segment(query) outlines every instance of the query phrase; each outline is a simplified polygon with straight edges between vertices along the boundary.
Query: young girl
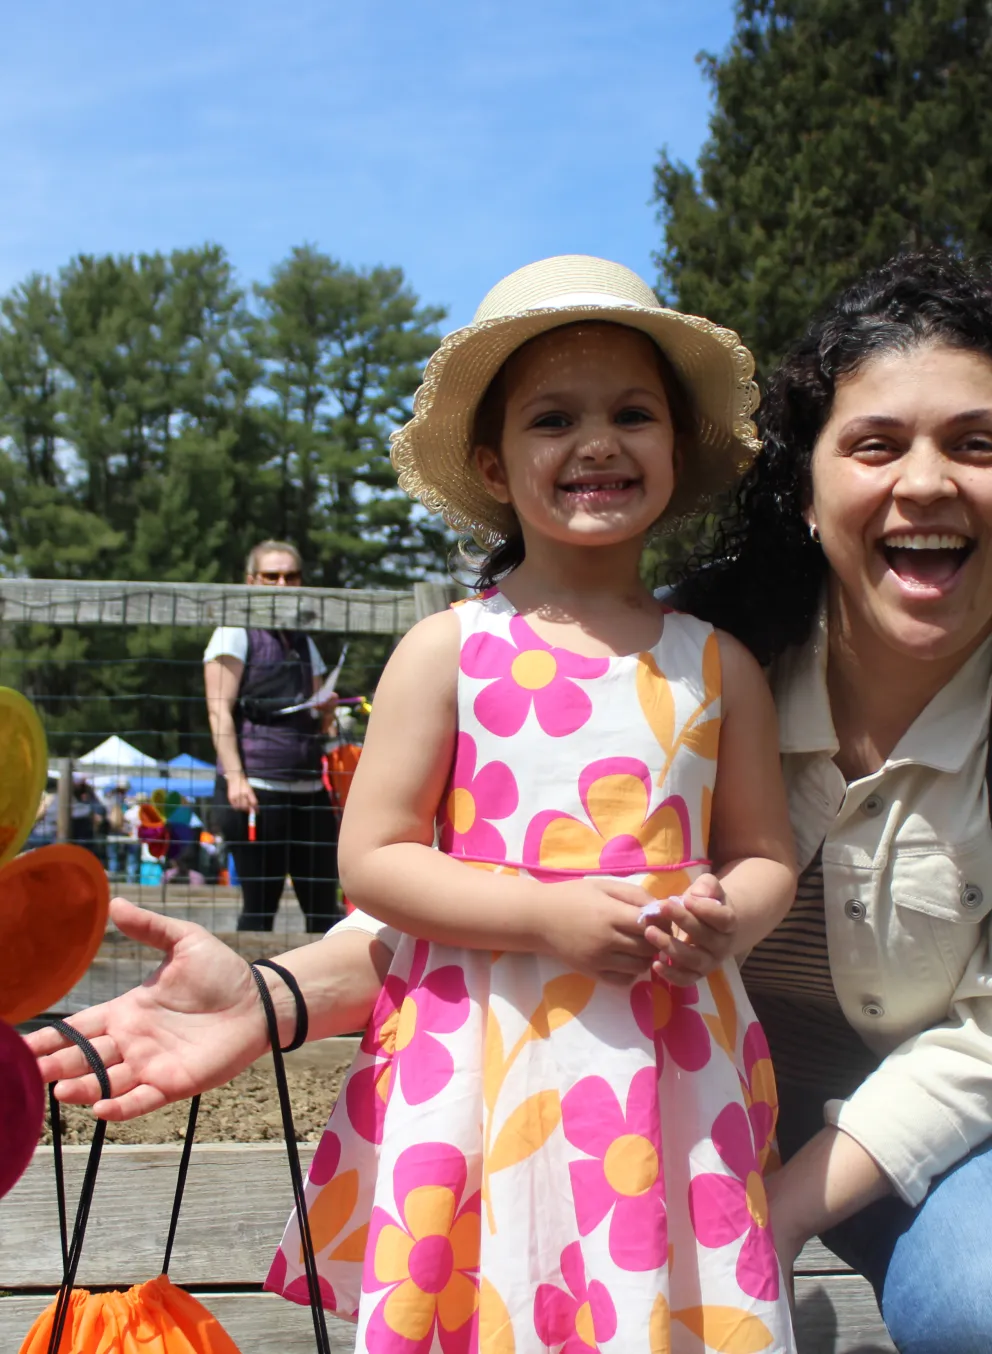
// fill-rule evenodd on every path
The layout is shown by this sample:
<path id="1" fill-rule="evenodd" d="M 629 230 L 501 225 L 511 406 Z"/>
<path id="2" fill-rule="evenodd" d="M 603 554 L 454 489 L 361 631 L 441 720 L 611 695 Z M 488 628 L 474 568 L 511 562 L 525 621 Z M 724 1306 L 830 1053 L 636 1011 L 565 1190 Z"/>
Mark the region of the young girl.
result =
<path id="1" fill-rule="evenodd" d="M 787 1301 L 769 1230 L 761 1173 L 774 1131 L 774 1095 L 766 1047 L 732 960 L 771 930 L 790 907 L 795 881 L 771 700 L 757 665 L 735 640 L 659 605 L 639 575 L 644 540 L 730 482 L 754 452 L 752 362 L 733 332 L 662 308 L 636 275 L 600 260 L 569 256 L 532 265 L 508 277 L 487 296 L 473 324 L 447 338 L 429 365 L 412 421 L 395 436 L 393 457 L 403 488 L 487 548 L 480 595 L 414 627 L 385 669 L 340 836 L 341 881 L 350 899 L 385 924 L 395 955 L 374 1015 L 310 1169 L 307 1200 L 327 1307 L 358 1319 L 358 1348 L 380 1354 L 618 1350 L 792 1350 Z M 266 1284 L 294 1301 L 307 1301 L 297 1226 L 291 1222 Z"/>

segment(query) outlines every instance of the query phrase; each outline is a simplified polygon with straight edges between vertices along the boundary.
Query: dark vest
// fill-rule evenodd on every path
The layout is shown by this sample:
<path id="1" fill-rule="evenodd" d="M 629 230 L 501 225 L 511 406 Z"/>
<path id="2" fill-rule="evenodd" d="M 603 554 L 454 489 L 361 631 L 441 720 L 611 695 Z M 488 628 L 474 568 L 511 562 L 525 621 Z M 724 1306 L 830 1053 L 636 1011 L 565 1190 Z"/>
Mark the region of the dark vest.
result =
<path id="1" fill-rule="evenodd" d="M 320 721 L 309 709 L 285 716 L 277 713 L 282 708 L 302 702 L 313 694 L 313 670 L 307 636 L 303 633 L 248 629 L 248 652 L 234 713 L 242 764 L 247 775 L 280 781 L 320 777 L 323 735 Z"/>

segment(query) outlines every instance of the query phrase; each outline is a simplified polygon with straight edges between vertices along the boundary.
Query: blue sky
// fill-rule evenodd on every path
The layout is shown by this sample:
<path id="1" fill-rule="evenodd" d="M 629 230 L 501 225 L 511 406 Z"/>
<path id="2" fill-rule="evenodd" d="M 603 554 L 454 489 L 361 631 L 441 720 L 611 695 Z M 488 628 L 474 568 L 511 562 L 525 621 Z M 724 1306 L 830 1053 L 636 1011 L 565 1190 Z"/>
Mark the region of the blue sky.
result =
<path id="1" fill-rule="evenodd" d="M 691 163 L 706 135 L 710 99 L 694 54 L 726 47 L 732 28 L 732 0 L 627 0 L 617 5 L 581 0 L 321 0 L 169 0 L 168 4 L 34 0 L 21 6 L 6 0 L 0 61 L 0 292 L 34 271 L 53 272 L 75 253 L 160 251 L 210 240 L 224 244 L 243 281 L 262 280 L 294 244 L 309 241 L 348 264 L 400 264 L 424 301 L 449 307 L 448 327 L 466 322 L 489 286 L 517 265 L 557 252 L 590 252 L 621 260 L 652 281 L 659 233 L 650 200 L 653 162 L 661 145 Z"/>

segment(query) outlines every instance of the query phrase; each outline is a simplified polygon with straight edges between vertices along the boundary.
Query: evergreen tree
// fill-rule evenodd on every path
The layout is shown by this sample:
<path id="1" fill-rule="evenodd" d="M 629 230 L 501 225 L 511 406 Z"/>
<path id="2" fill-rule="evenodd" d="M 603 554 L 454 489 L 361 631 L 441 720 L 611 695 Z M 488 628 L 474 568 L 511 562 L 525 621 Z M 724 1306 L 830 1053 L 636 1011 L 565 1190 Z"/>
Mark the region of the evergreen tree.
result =
<path id="1" fill-rule="evenodd" d="M 839 287 L 904 247 L 940 244 L 968 251 L 986 250 L 992 243 L 992 201 L 987 184 L 992 156 L 992 7 L 984 0 L 737 0 L 735 33 L 724 55 L 700 57 L 716 100 L 709 135 L 695 171 L 661 153 L 654 186 L 665 237 L 659 262 L 663 292 L 672 303 L 740 330 L 765 370 L 803 330 L 811 317 Z"/>
<path id="2" fill-rule="evenodd" d="M 441 308 L 421 306 L 400 269 L 379 267 L 364 272 L 347 267 L 310 247 L 300 247 L 274 271 L 270 284 L 256 289 L 262 311 L 256 333 L 272 401 L 267 410 L 273 462 L 278 472 L 278 519 L 273 529 L 295 542 L 305 556 L 311 580 L 324 586 L 399 585 L 442 561 L 445 537 L 398 489 L 388 458 L 390 430 L 410 417 L 412 398 L 426 361 L 437 345 L 436 326 L 445 315 Z"/>

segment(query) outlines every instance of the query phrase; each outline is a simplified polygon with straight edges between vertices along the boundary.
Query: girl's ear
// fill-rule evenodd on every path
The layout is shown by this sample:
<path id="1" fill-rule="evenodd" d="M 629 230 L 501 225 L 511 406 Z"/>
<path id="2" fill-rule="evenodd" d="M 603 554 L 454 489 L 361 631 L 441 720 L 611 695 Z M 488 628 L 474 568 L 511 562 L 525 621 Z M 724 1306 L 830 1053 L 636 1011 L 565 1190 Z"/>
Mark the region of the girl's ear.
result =
<path id="1" fill-rule="evenodd" d="M 510 503 L 510 494 L 503 464 L 498 452 L 485 445 L 478 445 L 474 450 L 475 463 L 488 493 L 498 502 L 505 504 Z"/>

